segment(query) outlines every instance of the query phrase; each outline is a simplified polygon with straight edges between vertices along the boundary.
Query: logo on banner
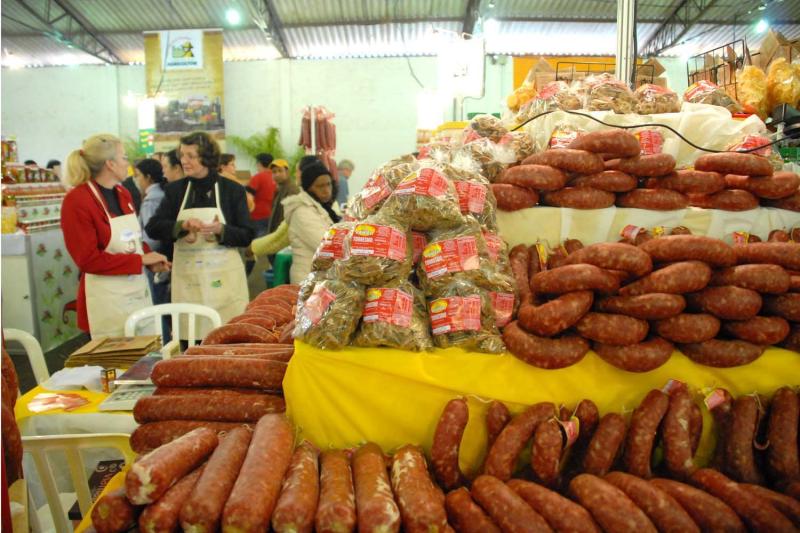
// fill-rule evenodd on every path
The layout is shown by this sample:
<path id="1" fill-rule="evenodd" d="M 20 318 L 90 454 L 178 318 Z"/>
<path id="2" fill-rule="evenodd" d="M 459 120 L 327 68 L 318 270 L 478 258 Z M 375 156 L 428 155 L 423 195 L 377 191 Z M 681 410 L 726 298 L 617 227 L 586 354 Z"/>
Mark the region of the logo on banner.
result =
<path id="1" fill-rule="evenodd" d="M 164 58 L 164 70 L 187 69 L 199 69 L 203 68 L 203 30 L 182 30 L 180 31 L 168 31 L 160 32 L 162 58 Z"/>

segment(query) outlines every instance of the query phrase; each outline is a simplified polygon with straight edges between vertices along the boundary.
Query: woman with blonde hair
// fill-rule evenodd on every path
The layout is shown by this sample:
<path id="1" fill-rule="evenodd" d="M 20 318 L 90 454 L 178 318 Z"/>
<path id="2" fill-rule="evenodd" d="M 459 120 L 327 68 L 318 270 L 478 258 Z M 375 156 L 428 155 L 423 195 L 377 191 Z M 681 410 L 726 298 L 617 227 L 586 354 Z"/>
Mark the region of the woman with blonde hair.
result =
<path id="1" fill-rule="evenodd" d="M 128 163 L 121 140 L 111 134 L 99 134 L 84 140 L 81 149 L 72 151 L 67 159 L 67 178 L 72 188 L 65 198 L 62 206 L 61 225 L 66 247 L 81 273 L 77 300 L 78 326 L 95 338 L 101 336 L 123 336 L 125 319 L 133 312 L 153 304 L 143 266 L 157 272 L 169 270 L 170 264 L 164 255 L 150 251 L 149 247 L 142 243 L 142 230 L 135 212 L 129 192 L 119 184 L 127 177 Z"/>

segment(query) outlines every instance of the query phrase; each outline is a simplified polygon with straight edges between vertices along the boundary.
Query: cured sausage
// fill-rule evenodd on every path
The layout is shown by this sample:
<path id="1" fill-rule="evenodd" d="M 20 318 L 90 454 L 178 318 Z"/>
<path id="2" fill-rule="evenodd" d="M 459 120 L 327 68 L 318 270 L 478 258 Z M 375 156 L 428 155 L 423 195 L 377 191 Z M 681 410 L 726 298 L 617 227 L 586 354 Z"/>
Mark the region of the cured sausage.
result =
<path id="1" fill-rule="evenodd" d="M 765 314 L 780 316 L 791 322 L 800 322 L 800 293 L 788 293 L 780 295 L 768 296 L 764 297 L 764 301 L 763 310 Z"/>
<path id="2" fill-rule="evenodd" d="M 475 503 L 467 488 L 462 487 L 448 493 L 445 499 L 446 508 L 449 522 L 459 533 L 501 533 L 501 531 L 483 510 L 480 506 Z"/>
<path id="3" fill-rule="evenodd" d="M 678 502 L 666 492 L 645 480 L 622 472 L 612 472 L 603 477 L 605 481 L 613 485 L 626 494 L 649 518 L 660 531 L 700 532 L 700 528 Z"/>
<path id="4" fill-rule="evenodd" d="M 294 451 L 289 468 L 283 481 L 281 492 L 272 515 L 272 528 L 277 533 L 311 533 L 314 528 L 314 523 L 319 496 L 319 469 L 318 464 L 319 452 L 309 441 L 304 441 Z"/>
<path id="5" fill-rule="evenodd" d="M 147 533 L 156 533 L 177 530 L 179 525 L 179 515 L 184 503 L 189 497 L 196 483 L 204 470 L 205 464 L 181 479 L 170 488 L 160 499 L 144 508 L 139 518 L 139 531 Z"/>
<path id="6" fill-rule="evenodd" d="M 622 448 L 623 443 L 626 437 L 627 427 L 625 420 L 622 416 L 616 413 L 608 413 L 602 417 L 590 441 L 583 462 L 583 468 L 586 473 L 598 476 L 603 476 L 611 469 Z"/>
<path id="7" fill-rule="evenodd" d="M 659 337 L 655 336 L 643 342 L 625 346 L 617 346 L 600 343 L 594 343 L 593 347 L 596 353 L 606 362 L 620 369 L 631 372 L 648 372 L 661 366 L 668 361 L 674 350 L 673 344 Z"/>
<path id="8" fill-rule="evenodd" d="M 669 407 L 669 398 L 664 392 L 654 389 L 649 392 L 635 410 L 632 415 L 626 441 L 624 459 L 626 470 L 629 473 L 645 479 L 652 477 L 651 466 L 651 458 L 657 430 Z"/>
<path id="9" fill-rule="evenodd" d="M 507 481 L 511 478 L 518 457 L 533 433 L 538 424 L 556 415 L 556 408 L 552 403 L 542 402 L 529 407 L 520 414 L 516 416 L 508 423 L 490 448 L 486 459 L 485 468 L 486 474 L 493 476 L 503 481 Z"/>
<path id="10" fill-rule="evenodd" d="M 725 472 L 737 481 L 759 484 L 763 483 L 763 478 L 756 464 L 753 446 L 758 428 L 759 414 L 758 400 L 753 396 L 741 396 L 733 401 L 730 421 L 726 438 L 726 463 L 724 467 Z"/>
<path id="11" fill-rule="evenodd" d="M 790 519 L 796 528 L 800 528 L 800 501 L 788 496 L 761 486 L 750 484 L 739 484 L 740 488 L 756 497 L 767 501 L 777 510 Z"/>
<path id="12" fill-rule="evenodd" d="M 783 480 L 800 479 L 800 459 L 798 459 L 798 420 L 800 420 L 800 404 L 797 393 L 788 387 L 782 387 L 776 391 L 772 398 L 768 423 L 767 437 L 770 444 L 767 450 L 767 458 L 766 467 L 771 479 L 775 481 Z"/>
<path id="13" fill-rule="evenodd" d="M 724 189 L 726 184 L 725 180 L 719 173 L 713 172 L 704 172 L 693 170 L 678 170 L 660 178 L 652 178 L 646 181 L 646 187 L 654 189 L 662 188 L 676 191 L 685 194 L 712 194 L 720 191 Z"/>
<path id="14" fill-rule="evenodd" d="M 679 349 L 688 357 L 698 364 L 721 368 L 727 368 L 749 364 L 759 358 L 764 351 L 764 347 L 739 340 L 729 340 L 711 339 L 698 343 L 682 344 Z"/>
<path id="15" fill-rule="evenodd" d="M 567 182 L 568 176 L 563 171 L 553 167 L 544 165 L 523 165 L 525 164 L 508 168 L 500 174 L 495 183 L 505 183 L 530 189 L 546 191 L 558 190 L 564 187 Z"/>
<path id="16" fill-rule="evenodd" d="M 468 421 L 469 415 L 467 403 L 464 398 L 449 400 L 440 417 L 435 430 L 431 452 L 431 462 L 437 481 L 446 490 L 450 490 L 462 485 L 465 479 L 459 467 L 459 453 L 461 440 Z"/>
<path id="17" fill-rule="evenodd" d="M 221 357 L 208 356 L 197 358 L 176 358 L 159 361 L 152 370 L 151 379 L 156 386 L 163 387 L 232 387 L 274 389 L 281 388 L 287 365 L 281 362 L 260 359 Z"/>
<path id="18" fill-rule="evenodd" d="M 648 253 L 633 245 L 622 243 L 597 243 L 585 247 L 569 255 L 565 260 L 566 265 L 585 263 L 604 269 L 624 271 L 639 277 L 649 274 L 652 270 L 652 262 Z"/>
<path id="19" fill-rule="evenodd" d="M 181 358 L 190 357 L 194 358 L 211 356 L 212 357 L 227 357 L 231 358 L 240 357 L 252 359 L 260 359 L 285 363 L 289 361 L 293 355 L 293 346 L 275 345 L 285 349 L 282 352 L 273 350 L 246 354 L 225 354 L 215 353 L 201 354 L 195 353 L 188 355 L 187 354 L 174 356 L 174 358 Z"/>
<path id="20" fill-rule="evenodd" d="M 736 264 L 736 256 L 732 247 L 721 240 L 709 237 L 696 235 L 670 235 L 651 240 L 641 245 L 641 250 L 649 254 L 654 262 L 663 263 L 672 263 L 682 261 L 700 261 L 715 266 L 730 266 Z"/>
<path id="21" fill-rule="evenodd" d="M 534 432 L 531 456 L 531 465 L 534 475 L 543 485 L 553 487 L 559 479 L 561 458 L 564 447 L 564 442 L 561 428 L 557 419 L 553 418 L 539 424 Z"/>
<path id="22" fill-rule="evenodd" d="M 755 344 L 764 345 L 777 345 L 789 335 L 790 329 L 789 323 L 785 319 L 778 317 L 767 317 L 757 316 L 748 320 L 731 322 L 726 322 L 723 326 L 723 330 L 728 334 L 738 339 Z"/>
<path id="23" fill-rule="evenodd" d="M 658 530 L 647 516 L 624 492 L 600 478 L 589 474 L 581 474 L 574 478 L 569 484 L 569 493 L 585 508 L 591 513 L 593 517 L 605 531 L 637 533 L 636 532 L 654 532 Z"/>
<path id="24" fill-rule="evenodd" d="M 486 416 L 486 420 L 488 439 L 488 446 L 490 447 L 511 419 L 511 415 L 507 407 L 501 401 L 493 400 L 489 405 Z"/>
<path id="25" fill-rule="evenodd" d="M 698 293 L 686 296 L 691 307 L 726 320 L 747 320 L 756 316 L 762 305 L 762 297 L 755 291 L 734 286 L 721 286 L 717 287 L 709 287 Z"/>
<path id="26" fill-rule="evenodd" d="M 155 450 L 142 457 L 132 465 L 126 476 L 125 484 L 127 496 L 131 503 L 138 505 L 151 503 L 159 499 L 173 484 L 202 463 L 211 454 L 218 444 L 218 440 L 216 432 L 208 428 L 198 428 Z"/>
<path id="27" fill-rule="evenodd" d="M 692 402 L 689 423 L 689 432 L 691 440 L 691 453 L 693 457 L 696 453 L 702 438 L 703 422 L 703 416 L 700 408 L 696 403 Z"/>
<path id="28" fill-rule="evenodd" d="M 341 450 L 322 451 L 320 458 L 320 490 L 315 522 L 316 533 L 348 533 L 354 531 L 356 524 L 356 508 L 352 474 L 349 455 Z"/>
<path id="29" fill-rule="evenodd" d="M 623 296 L 632 296 L 656 292 L 660 293 L 681 294 L 699 291 L 706 287 L 711 277 L 711 269 L 706 263 L 698 261 L 686 261 L 672 264 L 655 271 L 639 280 L 622 287 L 618 293 Z"/>
<path id="30" fill-rule="evenodd" d="M 294 441 L 294 434 L 291 426 L 283 415 L 269 414 L 261 418 L 255 427 L 249 447 L 238 477 L 223 510 L 222 521 L 223 530 L 253 533 L 266 531 L 279 495 L 282 481 L 291 461 Z M 254 498 L 253 494 L 258 494 L 258 498 Z"/>
<path id="31" fill-rule="evenodd" d="M 579 434 L 573 446 L 579 448 L 583 448 L 588 444 L 596 429 L 599 421 L 599 412 L 596 405 L 590 399 L 583 399 L 579 403 L 574 412 L 574 416 L 579 420 Z"/>
<path id="32" fill-rule="evenodd" d="M 375 443 L 368 443 L 361 446 L 354 454 L 352 464 L 356 502 L 358 531 L 377 532 L 398 532 L 401 525 L 400 512 L 395 502 L 387 473 L 387 469 L 383 453 Z"/>
<path id="33" fill-rule="evenodd" d="M 404 445 L 393 454 L 391 470 L 391 478 L 392 486 L 400 511 L 404 532 L 411 533 L 444 532 L 447 526 L 447 518 L 444 495 L 441 491 L 433 482 L 429 476 L 424 454 L 418 446 L 412 445 Z"/>
<path id="34" fill-rule="evenodd" d="M 519 327 L 518 322 L 514 320 L 503 329 L 503 340 L 509 352 L 521 360 L 536 367 L 550 369 L 564 368 L 575 364 L 581 360 L 589 350 L 589 343 L 582 337 L 575 335 L 564 335 L 558 338 L 551 338 L 541 337 L 528 333 Z"/>
<path id="35" fill-rule="evenodd" d="M 770 231 L 767 241 L 770 242 L 790 242 L 790 235 L 787 231 L 779 229 Z"/>
<path id="36" fill-rule="evenodd" d="M 492 192 L 496 199 L 498 209 L 505 211 L 513 211 L 533 207 L 539 203 L 539 194 L 533 190 L 509 184 L 501 184 L 493 183 L 491 186 Z"/>
<path id="37" fill-rule="evenodd" d="M 219 344 L 242 343 L 273 343 L 278 339 L 271 331 L 255 325 L 239 323 L 240 324 L 227 324 L 214 329 L 209 332 L 203 340 L 201 344 Z"/>
<path id="38" fill-rule="evenodd" d="M 670 318 L 656 321 L 654 325 L 655 332 L 662 337 L 672 342 L 681 343 L 699 343 L 715 338 L 719 332 L 721 324 L 718 318 L 708 314 L 691 314 L 683 313 Z"/>
<path id="39" fill-rule="evenodd" d="M 646 321 L 623 315 L 589 312 L 576 323 L 576 329 L 582 337 L 598 342 L 618 346 L 636 344 L 644 340 L 650 327 Z"/>
<path id="40" fill-rule="evenodd" d="M 518 314 L 518 324 L 527 331 L 534 334 L 547 337 L 555 335 L 572 326 L 591 309 L 594 297 L 593 292 L 588 290 L 565 293 L 550 301 L 538 306 L 531 304 L 523 304 L 520 308 Z"/>
<path id="41" fill-rule="evenodd" d="M 738 264 L 751 263 L 766 263 L 779 265 L 789 270 L 800 270 L 800 243 L 794 242 L 761 242 L 757 243 L 751 243 L 735 246 L 734 249 Z"/>
<path id="42" fill-rule="evenodd" d="M 224 401 L 229 398 L 239 398 L 243 396 L 251 397 L 265 394 L 264 389 L 230 388 L 202 388 L 180 387 L 157 387 L 153 393 L 153 396 L 183 396 L 187 395 L 194 396 L 204 396 L 208 401 L 208 396 L 212 396 L 221 401 Z M 271 391 L 280 396 L 282 391 Z"/>
<path id="43" fill-rule="evenodd" d="M 748 531 L 734 510 L 721 500 L 704 491 L 678 481 L 656 478 L 648 482 L 673 497 L 684 509 L 703 532 L 717 532 L 744 533 Z"/>
<path id="44" fill-rule="evenodd" d="M 594 174 L 604 171 L 604 165 L 603 158 L 599 155 L 584 150 L 570 149 L 559 149 L 555 150 L 549 150 L 531 155 L 521 162 L 524 165 L 535 164 L 552 166 L 566 171 L 581 174 Z"/>
<path id="45" fill-rule="evenodd" d="M 16 402 L 19 390 L 19 382 L 17 373 L 13 362 L 6 350 L 2 347 L 2 362 L 0 366 L 2 370 L 2 381 L 4 385 L 4 394 L 8 394 L 8 405 L 13 410 Z"/>
<path id="46" fill-rule="evenodd" d="M 530 261 L 530 250 L 525 244 L 518 244 L 511 249 L 509 253 L 509 261 L 519 295 L 521 305 L 532 302 L 528 269 Z"/>
<path id="47" fill-rule="evenodd" d="M 800 325 L 794 323 L 791 327 L 789 335 L 780 345 L 780 346 L 785 348 L 796 352 L 800 352 Z"/>
<path id="48" fill-rule="evenodd" d="M 763 200 L 762 204 L 766 206 L 787 210 L 795 212 L 800 212 L 800 189 L 798 191 L 787 197 L 777 200 Z M 800 242 L 799 241 L 792 239 L 796 242 Z"/>
<path id="49" fill-rule="evenodd" d="M 655 293 L 649 293 L 635 296 L 614 296 L 603 298 L 597 302 L 597 309 L 605 312 L 621 314 L 644 320 L 661 320 L 673 317 L 680 314 L 686 308 L 686 302 L 683 296 L 675 294 Z"/>
<path id="50" fill-rule="evenodd" d="M 731 412 L 733 404 L 733 399 L 728 391 L 720 388 L 715 390 L 705 399 L 705 403 L 709 410 L 716 426 L 716 443 L 713 456 L 710 464 L 717 469 L 722 469 L 726 462 L 726 455 L 727 437 L 729 432 L 730 424 Z"/>
<path id="51" fill-rule="evenodd" d="M 229 324 L 244 323 L 252 324 L 263 328 L 269 330 L 276 328 L 279 324 L 273 318 L 251 314 L 243 314 L 235 317 L 228 321 Z"/>
<path id="52" fill-rule="evenodd" d="M 744 211 L 758 208 L 759 204 L 758 200 L 754 195 L 747 191 L 738 189 L 727 189 L 711 195 L 696 195 L 690 194 L 689 199 L 692 206 L 710 209 L 716 209 L 730 211 Z"/>
<path id="53" fill-rule="evenodd" d="M 131 528 L 136 524 L 136 520 L 141 509 L 134 506 L 129 502 L 126 496 L 126 492 L 124 488 L 119 489 L 109 492 L 100 497 L 93 507 L 91 514 L 92 524 L 97 533 L 117 533 L 125 531 Z"/>
<path id="54" fill-rule="evenodd" d="M 776 200 L 790 196 L 795 193 L 800 185 L 800 178 L 796 173 L 786 171 L 776 172 L 770 176 L 758 176 L 754 177 L 728 174 L 724 179 L 726 186 L 730 189 L 738 189 L 745 190 L 760 198 Z"/>
<path id="55" fill-rule="evenodd" d="M 220 520 L 224 506 L 229 496 L 238 475 L 248 449 L 252 434 L 250 428 L 240 426 L 227 433 L 212 454 L 201 475 L 181 508 L 179 516 L 181 525 L 184 531 L 216 531 L 219 527 Z"/>
<path id="56" fill-rule="evenodd" d="M 139 399 L 136 404 L 133 411 L 135 421 L 141 424 L 149 422 L 171 420 L 204 420 L 226 422 L 257 422 L 264 414 L 285 412 L 285 403 L 282 397 L 263 394 L 235 394 L 217 395 L 214 402 L 201 395 L 146 396 Z"/>
<path id="57" fill-rule="evenodd" d="M 709 285 L 716 286 L 731 285 L 756 291 L 760 293 L 777 294 L 785 293 L 789 290 L 791 279 L 789 274 L 782 266 L 771 264 L 745 264 L 714 271 Z"/>
<path id="58" fill-rule="evenodd" d="M 759 155 L 734 152 L 727 152 L 723 153 L 715 153 L 703 155 L 696 159 L 693 167 L 698 171 L 718 172 L 722 174 L 729 174 L 753 176 L 767 176 L 773 174 L 773 169 L 769 160 Z"/>
<path id="59" fill-rule="evenodd" d="M 615 293 L 619 288 L 619 281 L 615 276 L 593 265 L 587 264 L 577 264 L 573 265 L 567 265 L 537 273 L 531 279 L 531 288 L 534 293 L 562 294 L 568 292 L 592 290 L 605 293 Z"/>
<path id="60" fill-rule="evenodd" d="M 670 235 L 691 235 L 692 233 L 690 229 L 684 226 L 677 226 L 670 231 Z"/>
<path id="61" fill-rule="evenodd" d="M 620 195 L 617 199 L 617 206 L 622 207 L 664 211 L 668 211 L 684 209 L 689 206 L 689 201 L 687 197 L 681 193 L 670 189 L 643 188 L 641 189 L 636 189 Z"/>
<path id="62" fill-rule="evenodd" d="M 22 464 L 24 454 L 21 434 L 12 409 L 9 405 L 2 405 L 2 438 L 3 458 L 6 462 L 6 467 L 9 481 L 11 478 L 15 481 L 24 477 L 23 465 Z"/>
<path id="63" fill-rule="evenodd" d="M 274 353 L 279 354 L 288 352 L 290 354 L 294 352 L 294 347 L 283 346 L 276 344 L 251 343 L 241 344 L 236 343 L 234 344 L 212 345 L 197 345 L 188 347 L 183 354 L 187 356 L 206 355 L 246 355 L 264 353 Z"/>
<path id="64" fill-rule="evenodd" d="M 179 420 L 175 421 L 152 422 L 138 426 L 133 432 L 130 438 L 130 444 L 133 451 L 139 454 L 145 454 L 186 434 L 198 428 L 205 427 L 219 433 L 231 430 L 243 424 L 239 423 L 198 421 Z"/>
<path id="65" fill-rule="evenodd" d="M 653 177 L 666 175 L 673 171 L 675 167 L 675 158 L 669 154 L 661 153 L 660 154 L 644 155 L 628 158 L 619 159 L 617 163 L 611 164 L 612 168 L 635 176 L 644 177 Z"/>
<path id="66" fill-rule="evenodd" d="M 553 491 L 534 483 L 517 479 L 508 481 L 507 486 L 520 496 L 531 508 L 543 517 L 554 531 L 568 531 L 576 533 L 600 533 L 599 528 L 588 511 L 583 507 Z"/>
<path id="67" fill-rule="evenodd" d="M 637 187 L 637 182 L 636 178 L 626 173 L 615 170 L 605 170 L 602 172 L 585 176 L 578 176 L 569 182 L 570 187 L 588 187 L 603 191 L 614 193 L 619 193 L 631 191 Z"/>
<path id="68" fill-rule="evenodd" d="M 545 205 L 557 207 L 579 209 L 601 209 L 613 206 L 616 198 L 614 194 L 609 192 L 589 187 L 565 187 L 560 190 L 544 193 L 542 200 Z"/>
<path id="69" fill-rule="evenodd" d="M 637 138 L 633 135 L 623 130 L 617 129 L 590 132 L 580 135 L 566 147 L 570 149 L 583 150 L 598 154 L 605 154 L 615 157 L 635 157 L 640 153 L 641 147 Z"/>
<path id="70" fill-rule="evenodd" d="M 498 479 L 487 475 L 480 475 L 473 483 L 471 491 L 473 497 L 483 508 L 495 523 L 499 525 L 503 532 L 551 532 L 552 530 L 541 515 L 536 512 L 514 491 Z"/>
<path id="71" fill-rule="evenodd" d="M 689 392 L 685 386 L 679 386 L 670 391 L 669 398 L 669 407 L 663 420 L 662 427 L 664 456 L 667 469 L 673 477 L 686 479 L 697 469 L 693 461 L 691 423 L 693 401 Z"/>

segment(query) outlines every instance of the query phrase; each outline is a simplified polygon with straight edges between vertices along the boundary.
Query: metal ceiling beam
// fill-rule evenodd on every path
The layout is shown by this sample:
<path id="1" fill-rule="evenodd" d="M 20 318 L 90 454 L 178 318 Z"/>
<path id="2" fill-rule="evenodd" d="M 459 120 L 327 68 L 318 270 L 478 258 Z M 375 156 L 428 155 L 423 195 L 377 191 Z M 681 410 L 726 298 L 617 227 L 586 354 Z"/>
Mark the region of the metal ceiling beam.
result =
<path id="1" fill-rule="evenodd" d="M 281 55 L 283 57 L 290 57 L 290 56 L 286 42 L 287 42 L 282 22 L 276 11 L 273 0 L 263 0 L 264 7 L 268 18 L 269 32 L 268 36 L 271 37 L 272 43 Z"/>
<path id="2" fill-rule="evenodd" d="M 679 43 L 692 27 L 700 21 L 705 12 L 715 4 L 717 0 L 682 0 L 669 17 L 663 21 L 655 33 L 640 47 L 643 56 L 653 56 Z"/>
<path id="3" fill-rule="evenodd" d="M 464 34 L 473 35 L 475 24 L 479 16 L 480 0 L 468 0 L 463 21 L 462 32 Z"/>

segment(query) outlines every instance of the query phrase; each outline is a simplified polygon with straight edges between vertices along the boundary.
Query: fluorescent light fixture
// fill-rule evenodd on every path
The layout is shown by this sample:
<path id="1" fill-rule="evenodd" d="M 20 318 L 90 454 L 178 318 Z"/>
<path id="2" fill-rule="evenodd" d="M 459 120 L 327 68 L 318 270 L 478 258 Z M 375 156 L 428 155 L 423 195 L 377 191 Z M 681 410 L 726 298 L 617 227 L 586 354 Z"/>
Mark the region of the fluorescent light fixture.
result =
<path id="1" fill-rule="evenodd" d="M 755 30 L 758 33 L 762 33 L 766 31 L 769 27 L 769 23 L 764 19 L 760 19 L 756 25 Z"/>
<path id="2" fill-rule="evenodd" d="M 241 24 L 241 15 L 237 9 L 233 8 L 228 8 L 225 13 L 225 17 L 228 23 L 233 26 Z"/>
<path id="3" fill-rule="evenodd" d="M 767 7 L 766 3 L 761 5 L 757 7 L 759 8 L 756 8 L 760 11 L 764 11 Z"/>
<path id="4" fill-rule="evenodd" d="M 484 34 L 488 35 L 492 35 L 497 33 L 499 29 L 500 23 L 497 19 L 493 18 L 488 18 L 490 19 L 485 20 L 483 24 L 483 30 Z"/>

